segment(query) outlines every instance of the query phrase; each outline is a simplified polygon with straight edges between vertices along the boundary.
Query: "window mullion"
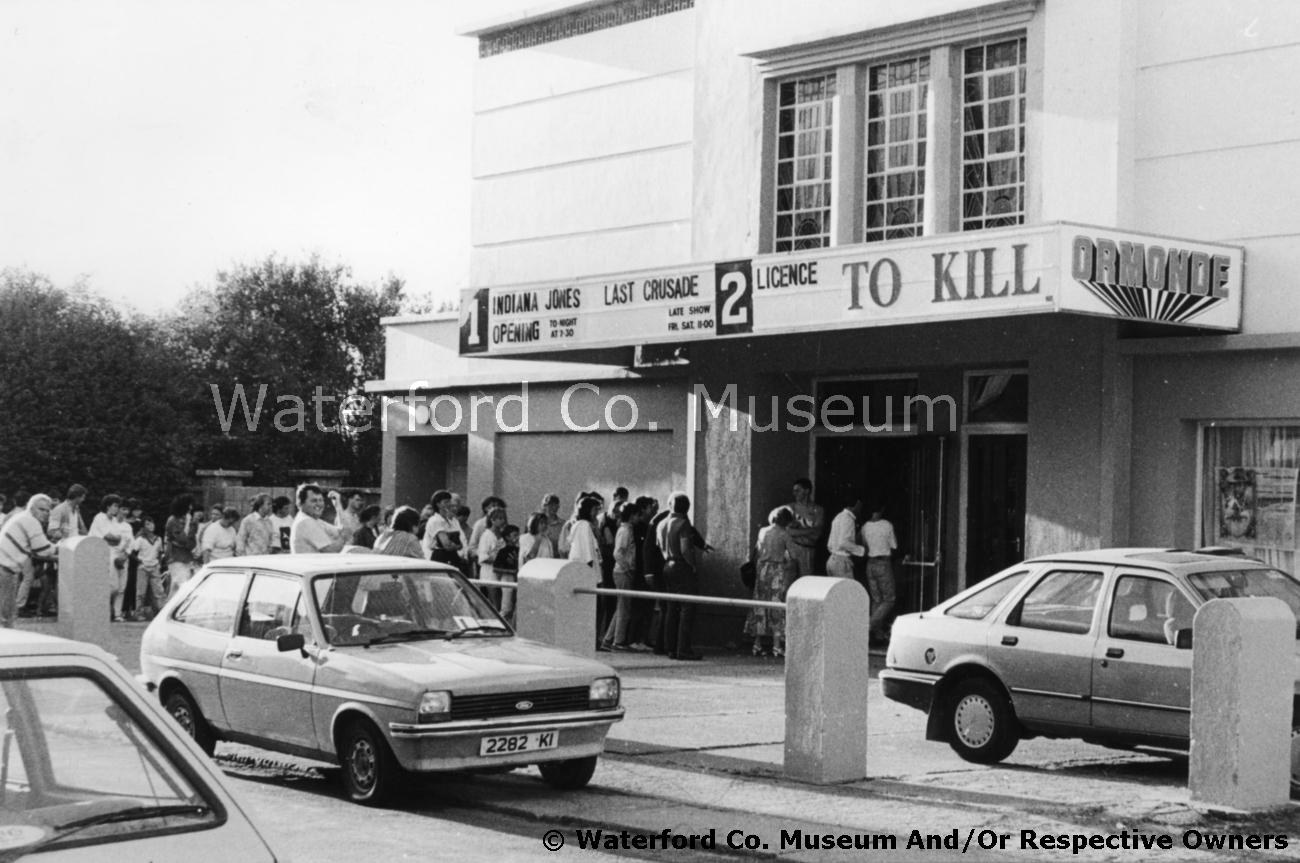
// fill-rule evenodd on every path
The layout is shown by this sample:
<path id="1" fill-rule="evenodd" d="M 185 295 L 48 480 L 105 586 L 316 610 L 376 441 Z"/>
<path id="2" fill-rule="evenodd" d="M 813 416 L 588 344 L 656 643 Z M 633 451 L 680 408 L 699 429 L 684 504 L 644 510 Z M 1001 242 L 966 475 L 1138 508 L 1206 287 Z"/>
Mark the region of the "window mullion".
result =
<path id="1" fill-rule="evenodd" d="M 927 111 L 929 147 L 926 168 L 927 182 L 925 202 L 924 235 L 933 235 L 957 231 L 957 209 L 960 198 L 960 114 L 958 49 L 944 45 L 931 50 L 931 84 L 929 92 L 930 103 Z"/>
<path id="2" fill-rule="evenodd" d="M 862 131 L 865 108 L 864 99 L 864 80 L 859 66 L 840 66 L 837 70 L 835 106 L 834 146 L 832 155 L 833 193 L 830 236 L 832 245 L 849 245 L 859 242 L 861 234 L 860 218 L 862 179 L 861 149 L 863 145 Z"/>

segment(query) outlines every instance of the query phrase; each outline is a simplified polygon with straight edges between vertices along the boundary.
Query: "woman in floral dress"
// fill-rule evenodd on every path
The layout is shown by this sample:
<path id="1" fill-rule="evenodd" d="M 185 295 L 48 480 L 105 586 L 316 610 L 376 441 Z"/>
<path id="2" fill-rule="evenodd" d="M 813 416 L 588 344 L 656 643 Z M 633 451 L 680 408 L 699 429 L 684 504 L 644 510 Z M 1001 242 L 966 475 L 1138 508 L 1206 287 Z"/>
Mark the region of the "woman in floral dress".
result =
<path id="1" fill-rule="evenodd" d="M 770 512 L 768 525 L 759 531 L 757 542 L 756 575 L 754 594 L 756 600 L 783 602 L 794 572 L 791 551 L 795 543 L 787 528 L 796 520 L 793 511 L 787 506 L 781 506 Z M 754 609 L 747 620 L 745 630 L 753 639 L 753 656 L 773 655 L 779 658 L 785 656 L 785 611 L 776 609 Z"/>

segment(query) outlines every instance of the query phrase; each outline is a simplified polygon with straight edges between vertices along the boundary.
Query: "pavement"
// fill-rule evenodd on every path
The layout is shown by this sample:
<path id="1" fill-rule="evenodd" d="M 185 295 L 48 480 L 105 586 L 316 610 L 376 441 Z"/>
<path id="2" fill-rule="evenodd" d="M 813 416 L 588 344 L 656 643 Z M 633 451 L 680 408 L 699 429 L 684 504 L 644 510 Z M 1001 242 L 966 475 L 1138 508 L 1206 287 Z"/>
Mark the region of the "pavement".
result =
<path id="1" fill-rule="evenodd" d="M 422 785 L 449 805 L 468 806 L 537 822 L 539 834 L 557 829 L 568 853 L 594 842 L 611 851 L 649 858 L 690 850 L 662 851 L 662 843 L 694 844 L 698 850 L 750 858 L 801 861 L 925 855 L 927 859 L 985 858 L 1117 860 L 1300 859 L 1300 808 L 1294 804 L 1266 813 L 1233 812 L 1192 803 L 1188 792 L 1186 759 L 1109 750 L 1075 741 L 1025 740 L 1003 764 L 988 766 L 964 763 L 946 745 L 924 741 L 924 715 L 883 698 L 874 676 L 883 658 L 876 654 L 862 671 L 872 676 L 868 708 L 868 779 L 831 785 L 811 785 L 784 778 L 784 676 L 780 660 L 706 649 L 703 662 L 683 663 L 648 654 L 600 653 L 623 677 L 626 718 L 612 728 L 603 760 L 587 790 L 558 794 L 539 781 L 534 770 L 437 778 Z M 132 671 L 138 671 L 138 646 L 145 624 L 113 624 L 108 649 Z M 236 768 L 258 761 L 260 751 L 221 745 L 217 758 Z M 24 620 L 20 628 L 49 632 L 49 624 Z"/>

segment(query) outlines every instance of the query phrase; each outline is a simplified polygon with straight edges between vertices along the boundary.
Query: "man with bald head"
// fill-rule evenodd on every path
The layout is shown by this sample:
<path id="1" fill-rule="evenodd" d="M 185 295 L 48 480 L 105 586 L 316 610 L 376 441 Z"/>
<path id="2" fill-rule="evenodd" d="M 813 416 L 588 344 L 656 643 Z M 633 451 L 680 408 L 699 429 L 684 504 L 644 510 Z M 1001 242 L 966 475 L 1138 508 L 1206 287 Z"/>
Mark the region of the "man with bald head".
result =
<path id="1" fill-rule="evenodd" d="M 42 493 L 30 497 L 25 511 L 8 519 L 0 530 L 0 626 L 12 629 L 17 611 L 17 593 L 24 571 L 35 561 L 53 561 L 57 552 L 46 536 L 44 525 L 48 522 L 53 502 L 50 497 Z"/>

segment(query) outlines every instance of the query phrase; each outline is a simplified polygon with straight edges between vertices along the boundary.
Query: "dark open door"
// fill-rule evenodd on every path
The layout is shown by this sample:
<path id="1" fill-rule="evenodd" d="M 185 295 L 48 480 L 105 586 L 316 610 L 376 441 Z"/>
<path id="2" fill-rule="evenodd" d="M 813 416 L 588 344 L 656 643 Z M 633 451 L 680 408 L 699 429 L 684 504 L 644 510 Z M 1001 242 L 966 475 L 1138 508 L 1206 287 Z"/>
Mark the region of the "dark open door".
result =
<path id="1" fill-rule="evenodd" d="M 966 585 L 970 586 L 1023 559 L 1024 547 L 1027 436 L 1023 434 L 971 434 L 968 439 L 968 479 L 967 516 Z"/>

